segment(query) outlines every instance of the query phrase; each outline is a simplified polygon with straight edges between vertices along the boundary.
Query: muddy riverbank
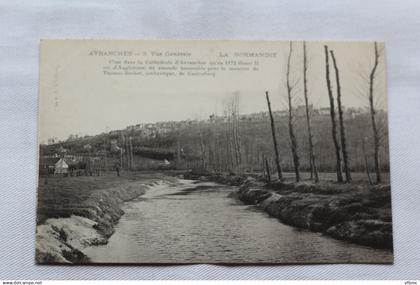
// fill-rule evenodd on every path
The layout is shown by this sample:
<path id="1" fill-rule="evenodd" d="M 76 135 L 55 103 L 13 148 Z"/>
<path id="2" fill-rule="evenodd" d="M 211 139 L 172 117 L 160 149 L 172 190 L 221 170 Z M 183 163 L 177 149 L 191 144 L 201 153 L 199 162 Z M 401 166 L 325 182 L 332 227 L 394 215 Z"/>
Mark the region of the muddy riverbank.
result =
<path id="1" fill-rule="evenodd" d="M 279 183 L 267 184 L 258 179 L 258 177 L 227 175 L 200 175 L 192 173 L 188 173 L 183 176 L 191 179 L 208 180 L 231 185 L 239 186 L 239 190 L 234 195 L 246 204 L 256 205 L 285 224 L 325 234 L 334 238 L 372 247 L 392 250 L 393 246 L 392 233 L 391 202 L 390 185 L 373 186 L 365 184 L 339 184 L 331 182 L 323 182 L 316 184 L 310 182 L 292 183 Z"/>
<path id="2" fill-rule="evenodd" d="M 122 208 L 125 213 L 115 226 L 115 232 L 110 238 L 107 244 L 96 245 L 85 248 L 84 252 L 93 263 L 133 264 L 144 263 L 166 264 L 205 263 L 242 264 L 269 263 L 392 263 L 392 252 L 337 240 L 316 232 L 298 229 L 280 222 L 255 205 L 247 205 L 232 196 L 239 188 L 208 181 L 201 181 L 180 179 L 178 183 L 148 190 L 144 195 L 123 204 Z"/>
<path id="3" fill-rule="evenodd" d="M 83 251 L 85 247 L 93 245 L 106 244 L 109 238 L 114 232 L 114 227 L 124 213 L 121 207 L 124 202 L 134 199 L 144 194 L 147 189 L 170 183 L 176 180 L 166 177 L 157 175 L 141 177 L 105 177 L 57 178 L 50 179 L 39 186 L 39 193 L 38 202 L 49 207 L 39 208 L 36 233 L 36 263 L 86 263 L 90 261 Z M 50 203 L 45 203 L 46 199 Z"/>

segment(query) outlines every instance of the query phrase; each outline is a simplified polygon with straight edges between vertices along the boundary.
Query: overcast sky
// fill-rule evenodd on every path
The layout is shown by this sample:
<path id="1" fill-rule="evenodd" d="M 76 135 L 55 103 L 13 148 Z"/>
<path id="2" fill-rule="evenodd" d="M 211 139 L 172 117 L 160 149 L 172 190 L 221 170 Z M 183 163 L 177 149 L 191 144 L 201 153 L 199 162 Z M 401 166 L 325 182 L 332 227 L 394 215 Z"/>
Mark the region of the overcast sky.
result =
<path id="1" fill-rule="evenodd" d="M 48 138 L 56 137 L 64 140 L 71 134 L 91 135 L 140 123 L 175 120 L 196 119 L 203 119 L 214 113 L 222 114 L 224 100 L 235 93 L 240 95 L 240 113 L 249 113 L 266 111 L 265 90 L 269 91 L 273 110 L 284 109 L 286 100 L 285 73 L 290 42 L 177 41 L 44 41 L 41 48 L 39 131 L 40 142 L 46 142 Z M 151 51 L 190 52 L 191 57 L 150 57 L 132 56 L 125 59 L 139 60 L 227 60 L 219 57 L 219 52 L 231 54 L 229 59 L 254 60 L 249 58 L 232 58 L 234 52 L 260 52 L 277 53 L 275 58 L 259 58 L 259 72 L 231 72 L 217 73 L 215 77 L 209 76 L 159 77 L 104 75 L 102 67 L 113 59 L 125 60 L 120 56 L 88 56 L 92 50 L 107 51 L 133 51 L 140 54 Z M 374 55 L 374 44 L 367 42 L 327 43 L 330 49 L 334 50 L 341 78 L 343 105 L 347 107 L 367 107 L 367 77 L 373 65 Z M 325 76 L 325 65 L 324 42 L 307 42 L 308 62 L 308 87 L 310 102 L 317 107 L 325 107 L 329 105 Z M 303 104 L 303 79 L 302 41 L 293 43 L 291 81 L 297 82 L 294 95 L 295 106 Z M 382 51 L 376 84 L 378 99 L 377 106 L 386 110 L 385 53 Z M 330 59 L 331 80 L 335 88 L 335 73 Z"/>

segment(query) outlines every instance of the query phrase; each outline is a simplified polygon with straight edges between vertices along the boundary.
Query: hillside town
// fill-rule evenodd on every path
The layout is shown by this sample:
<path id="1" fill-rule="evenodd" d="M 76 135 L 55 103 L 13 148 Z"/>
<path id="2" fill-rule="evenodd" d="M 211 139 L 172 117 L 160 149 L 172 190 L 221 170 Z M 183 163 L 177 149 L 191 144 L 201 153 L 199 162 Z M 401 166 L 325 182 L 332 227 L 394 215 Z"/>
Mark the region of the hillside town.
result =
<path id="1" fill-rule="evenodd" d="M 140 136 L 153 138 L 160 134 L 165 134 L 180 128 L 196 123 L 199 120 L 195 120 L 187 119 L 189 120 L 175 121 L 167 121 L 152 123 L 141 123 L 134 125 L 127 126 L 125 129 L 117 130 L 110 130 L 107 134 L 112 135 L 118 135 L 122 132 L 135 132 Z M 65 140 L 61 140 L 56 137 L 49 138 L 45 144 L 50 145 L 66 142 L 64 141 L 74 141 L 86 139 L 93 136 L 92 135 L 72 134 Z M 269 115 L 268 112 L 257 112 L 259 113 L 241 114 L 239 116 L 240 121 L 258 121 L 268 119 Z M 369 109 L 360 107 L 358 108 L 348 108 L 344 110 L 344 119 L 353 119 L 360 115 L 368 113 Z M 309 111 L 313 117 L 322 116 L 329 116 L 330 112 L 330 107 L 313 108 L 313 104 L 309 106 Z M 207 119 L 202 121 L 209 123 L 221 122 L 225 123 L 229 121 L 229 115 L 220 115 L 212 114 Z M 306 112 L 305 105 L 298 105 L 294 111 L 297 118 L 302 118 L 306 116 Z M 277 111 L 273 111 L 273 116 L 277 118 L 283 118 L 288 116 L 288 110 L 279 110 Z"/>
<path id="2" fill-rule="evenodd" d="M 61 141 L 56 138 L 49 139 L 47 145 L 41 145 L 41 155 L 39 167 L 40 175 L 62 175 L 66 176 L 93 175 L 99 175 L 103 172 L 109 170 L 137 169 L 142 168 L 139 164 L 143 163 L 153 168 L 160 167 L 180 167 L 181 157 L 191 160 L 200 160 L 196 149 L 200 143 L 198 142 L 196 147 L 190 147 L 197 138 L 185 142 L 180 145 L 180 140 L 174 143 L 172 139 L 180 134 L 194 133 L 194 129 L 200 126 L 210 129 L 223 129 L 231 123 L 232 119 L 231 114 L 219 115 L 212 114 L 205 120 L 194 120 L 170 121 L 151 123 L 141 123 L 129 126 L 120 130 L 113 130 L 96 135 L 84 135 L 71 134 L 66 141 Z M 268 111 L 255 113 L 238 115 L 239 125 L 266 125 L 269 119 Z M 368 114 L 368 108 L 347 108 L 344 112 L 344 120 L 351 122 Z M 314 122 L 328 120 L 329 114 L 329 108 L 315 108 L 310 104 L 309 111 Z M 306 115 L 305 105 L 298 105 L 294 111 L 296 122 L 303 121 Z M 286 110 L 273 111 L 274 120 L 281 122 L 287 119 L 288 114 Z M 166 144 L 162 149 L 152 146 L 155 141 L 158 145 L 161 140 L 172 140 L 170 144 Z M 251 167 L 251 169 L 258 169 L 258 167 Z"/>

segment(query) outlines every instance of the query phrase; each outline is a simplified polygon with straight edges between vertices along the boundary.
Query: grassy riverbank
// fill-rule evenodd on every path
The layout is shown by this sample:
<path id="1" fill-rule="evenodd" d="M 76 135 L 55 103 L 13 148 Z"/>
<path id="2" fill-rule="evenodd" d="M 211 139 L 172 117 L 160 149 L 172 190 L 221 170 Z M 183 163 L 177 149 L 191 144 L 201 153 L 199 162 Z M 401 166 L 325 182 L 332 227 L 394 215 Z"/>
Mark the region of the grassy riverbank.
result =
<path id="1" fill-rule="evenodd" d="M 131 200 L 143 194 L 150 187 L 163 180 L 168 181 L 172 179 L 159 174 L 137 173 L 123 174 L 117 177 L 114 172 L 101 176 L 59 177 L 46 177 L 39 180 L 38 198 L 36 259 L 37 263 L 83 263 L 89 261 L 82 251 L 85 246 L 107 243 L 108 238 L 113 234 L 115 225 L 124 213 L 120 208 L 121 203 Z"/>
<path id="2" fill-rule="evenodd" d="M 359 244 L 379 248 L 392 249 L 393 245 L 392 238 L 391 199 L 389 184 L 372 186 L 362 182 L 347 184 L 340 184 L 325 180 L 317 184 L 308 181 L 297 183 L 292 182 L 267 184 L 256 177 L 225 175 L 200 175 L 190 174 L 185 176 L 189 178 L 207 179 L 221 183 L 239 186 L 237 197 L 245 203 L 257 205 L 271 215 L 277 218 L 286 224 L 322 233 L 338 239 L 346 240 Z"/>

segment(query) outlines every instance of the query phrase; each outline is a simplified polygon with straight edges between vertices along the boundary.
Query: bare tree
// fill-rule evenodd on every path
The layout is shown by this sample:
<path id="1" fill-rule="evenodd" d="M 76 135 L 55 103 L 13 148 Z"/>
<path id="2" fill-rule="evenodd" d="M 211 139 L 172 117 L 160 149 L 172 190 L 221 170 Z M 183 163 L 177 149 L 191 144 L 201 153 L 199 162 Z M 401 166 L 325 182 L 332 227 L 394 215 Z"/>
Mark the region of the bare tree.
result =
<path id="1" fill-rule="evenodd" d="M 311 178 L 312 180 L 312 175 L 314 175 L 315 181 L 318 184 L 319 180 L 318 172 L 315 159 L 313 139 L 312 133 L 311 120 L 310 121 L 309 106 L 308 93 L 307 84 L 307 59 L 306 42 L 303 42 L 303 75 L 304 95 L 306 115 L 306 119 L 308 136 L 309 154 L 309 158 L 311 173 Z"/>
<path id="2" fill-rule="evenodd" d="M 287 90 L 288 108 L 288 122 L 289 134 L 291 145 L 291 149 L 293 160 L 295 173 L 295 177 L 296 181 L 300 181 L 300 171 L 299 169 L 300 165 L 298 151 L 298 147 L 296 137 L 294 132 L 293 123 L 293 116 L 292 95 L 292 91 L 294 87 L 294 84 L 292 84 L 290 79 L 291 61 L 293 50 L 293 46 L 290 40 L 289 51 L 286 69 L 286 86 Z"/>
<path id="3" fill-rule="evenodd" d="M 370 174 L 368 162 L 367 155 L 365 148 L 365 141 L 366 137 L 364 137 L 361 133 L 360 137 L 362 149 L 363 156 L 364 158 L 364 162 L 365 172 L 366 172 L 369 184 L 373 185 L 372 184 L 372 180 Z"/>
<path id="4" fill-rule="evenodd" d="M 120 166 L 119 166 L 122 171 L 123 167 L 123 150 L 122 146 L 119 150 L 120 158 Z"/>
<path id="5" fill-rule="evenodd" d="M 232 170 L 236 172 L 241 172 L 242 153 L 241 146 L 240 134 L 239 125 L 239 95 L 236 91 L 225 103 L 225 113 L 227 117 L 227 124 L 226 129 L 228 133 L 227 136 L 229 155 L 231 159 Z"/>
<path id="6" fill-rule="evenodd" d="M 330 77 L 329 64 L 329 58 L 328 47 L 326 44 L 324 47 L 325 52 L 326 74 L 326 79 L 329 99 L 330 105 L 330 114 L 332 125 L 332 136 L 335 149 L 336 159 L 336 167 L 337 181 L 339 182 L 343 182 L 342 169 L 341 165 L 341 161 L 340 146 L 338 142 L 337 135 L 336 117 L 335 113 L 334 98 L 332 92 Z"/>
<path id="7" fill-rule="evenodd" d="M 133 158 L 133 151 L 132 140 L 132 136 L 129 136 L 128 140 L 129 148 L 129 166 L 130 170 L 133 170 L 133 163 L 134 165 Z"/>
<path id="8" fill-rule="evenodd" d="M 271 183 L 271 176 L 269 164 L 268 159 L 269 158 L 265 157 L 265 164 L 267 176 L 267 179 L 268 183 Z"/>
<path id="9" fill-rule="evenodd" d="M 225 170 L 229 171 L 233 171 L 234 164 L 234 160 L 232 156 L 232 143 L 230 127 L 231 123 L 231 114 L 229 110 L 229 106 L 228 103 L 225 103 L 224 110 L 224 117 L 226 118 L 226 122 L 224 124 L 225 148 L 225 158 L 224 156 L 225 162 Z"/>
<path id="10" fill-rule="evenodd" d="M 107 146 L 106 141 L 106 136 L 104 136 L 104 142 L 103 146 L 104 156 L 104 171 L 108 170 L 108 166 L 107 151 L 106 144 Z"/>
<path id="11" fill-rule="evenodd" d="M 272 133 L 273 143 L 275 155 L 275 162 L 277 170 L 278 175 L 278 179 L 281 181 L 283 181 L 282 169 L 281 168 L 279 156 L 278 147 L 275 129 L 275 125 L 273 116 L 271 108 L 271 104 L 269 98 L 268 91 L 266 91 L 266 97 L 269 113 L 271 125 L 271 129 Z"/>
<path id="12" fill-rule="evenodd" d="M 219 136 L 219 125 L 217 117 L 217 112 L 215 116 L 213 116 L 214 120 L 214 138 L 215 138 L 214 142 L 214 146 L 216 158 L 216 164 L 217 172 L 220 173 L 222 172 L 222 148 Z"/>
<path id="13" fill-rule="evenodd" d="M 232 128 L 235 153 L 235 159 L 238 172 L 242 172 L 241 166 L 242 162 L 242 155 L 239 125 L 239 95 L 240 94 L 236 93 L 232 95 L 231 106 L 232 118 L 233 126 L 232 124 L 233 130 Z"/>
<path id="14" fill-rule="evenodd" d="M 373 135 L 374 145 L 374 158 L 376 178 L 376 183 L 381 183 L 382 180 L 381 175 L 380 164 L 379 159 L 380 137 L 376 121 L 376 112 L 374 104 L 374 82 L 378 65 L 379 65 L 379 55 L 377 43 L 376 41 L 374 44 L 374 65 L 370 73 L 369 80 L 369 102 L 371 119 Z"/>
<path id="15" fill-rule="evenodd" d="M 367 70 L 364 69 L 363 64 L 360 64 L 355 73 L 361 80 L 359 84 L 354 86 L 356 93 L 360 95 L 363 99 L 367 99 L 367 103 L 369 111 L 371 134 L 367 136 L 369 139 L 369 144 L 366 144 L 367 149 L 371 144 L 373 152 L 372 156 L 374 164 L 372 174 L 372 182 L 377 183 L 382 183 L 381 163 L 389 163 L 389 159 L 385 153 L 381 152 L 384 143 L 386 143 L 387 131 L 387 120 L 385 116 L 379 112 L 382 108 L 384 103 L 386 104 L 386 97 L 382 95 L 385 93 L 381 88 L 382 84 L 377 84 L 383 79 L 382 74 L 383 70 L 380 63 L 384 47 L 376 42 L 373 45 L 373 64 L 369 66 Z M 384 154 L 384 162 L 381 162 L 381 159 Z"/>
<path id="16" fill-rule="evenodd" d="M 130 170 L 130 166 L 129 149 L 128 138 L 127 140 L 125 132 L 122 132 L 122 146 L 124 149 L 125 157 L 123 157 L 126 168 L 126 170 Z"/>
<path id="17" fill-rule="evenodd" d="M 349 161 L 346 143 L 346 139 L 344 122 L 343 113 L 343 109 L 341 101 L 341 89 L 339 71 L 336 60 L 333 50 L 329 50 L 333 61 L 333 65 L 335 70 L 336 80 L 337 100 L 339 120 L 340 127 L 341 147 L 343 159 L 344 169 L 345 174 L 346 178 L 346 182 L 350 182 L 352 181 L 351 174 L 349 166 Z"/>
<path id="18" fill-rule="evenodd" d="M 123 131 L 122 130 L 120 135 L 121 139 L 121 158 L 120 156 L 121 171 L 126 165 L 126 158 L 127 154 L 126 147 L 125 136 Z"/>
<path id="19" fill-rule="evenodd" d="M 261 167 L 262 173 L 264 178 L 267 179 L 266 167 L 265 162 L 264 153 L 259 153 L 258 158 L 258 163 L 262 164 L 261 165 Z"/>
<path id="20" fill-rule="evenodd" d="M 198 126 L 199 130 L 199 138 L 200 142 L 201 160 L 201 167 L 202 171 L 206 171 L 207 167 L 206 160 L 206 148 L 204 143 L 202 131 L 202 126 L 200 122 Z"/>

